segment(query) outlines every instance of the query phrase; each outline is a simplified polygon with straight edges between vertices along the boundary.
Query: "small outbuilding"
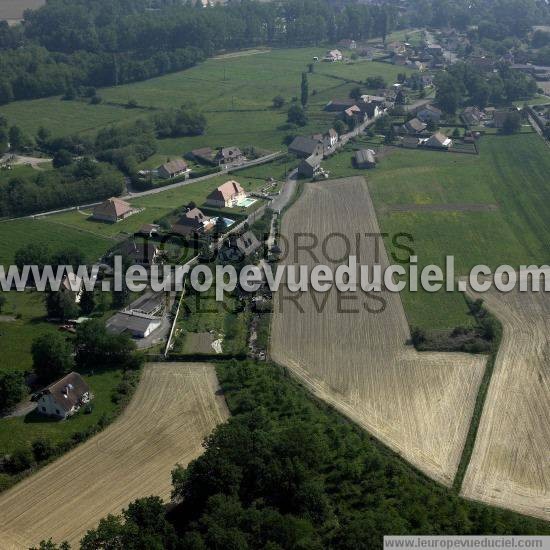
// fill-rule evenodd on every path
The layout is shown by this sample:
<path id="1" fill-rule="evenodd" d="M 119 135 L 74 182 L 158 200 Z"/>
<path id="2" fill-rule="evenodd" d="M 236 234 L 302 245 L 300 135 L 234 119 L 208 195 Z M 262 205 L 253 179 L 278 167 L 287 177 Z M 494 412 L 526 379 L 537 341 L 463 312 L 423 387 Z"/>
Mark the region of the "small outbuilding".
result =
<path id="1" fill-rule="evenodd" d="M 371 149 L 362 149 L 355 153 L 354 161 L 357 168 L 363 169 L 374 168 L 376 164 L 375 152 Z"/>

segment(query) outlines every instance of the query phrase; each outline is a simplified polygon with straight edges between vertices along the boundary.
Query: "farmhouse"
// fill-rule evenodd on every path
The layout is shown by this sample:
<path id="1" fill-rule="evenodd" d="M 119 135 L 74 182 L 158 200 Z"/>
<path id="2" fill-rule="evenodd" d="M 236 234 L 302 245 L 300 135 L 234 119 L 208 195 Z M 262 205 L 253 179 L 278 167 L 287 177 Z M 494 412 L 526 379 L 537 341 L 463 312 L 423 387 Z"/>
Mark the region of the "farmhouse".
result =
<path id="1" fill-rule="evenodd" d="M 222 147 L 218 152 L 215 157 L 215 161 L 220 165 L 233 164 L 241 164 L 246 161 L 246 157 L 238 147 Z"/>
<path id="2" fill-rule="evenodd" d="M 311 178 L 314 177 L 319 170 L 321 165 L 322 155 L 312 155 L 304 159 L 302 159 L 298 166 L 298 174 L 302 176 Z"/>
<path id="3" fill-rule="evenodd" d="M 343 57 L 343 56 L 340 50 L 335 49 L 327 52 L 323 60 L 329 62 L 333 62 L 342 61 Z"/>
<path id="4" fill-rule="evenodd" d="M 362 123 L 365 119 L 366 115 L 358 105 L 354 105 L 344 111 L 344 119 L 348 122 L 350 122 L 354 124 L 358 124 Z"/>
<path id="5" fill-rule="evenodd" d="M 417 118 L 423 122 L 427 123 L 431 121 L 437 123 L 438 123 L 442 115 L 442 111 L 432 105 L 426 105 L 419 110 L 416 114 Z"/>
<path id="6" fill-rule="evenodd" d="M 464 109 L 461 114 L 462 120 L 468 125 L 479 125 L 484 116 L 483 112 L 475 106 L 469 106 Z"/>
<path id="7" fill-rule="evenodd" d="M 89 387 L 80 375 L 76 372 L 72 372 L 61 379 L 51 384 L 42 390 L 41 395 L 37 403 L 37 412 L 44 415 L 62 419 L 69 417 L 79 410 L 82 405 L 87 403 L 93 398 Z"/>
<path id="8" fill-rule="evenodd" d="M 111 223 L 115 223 L 124 219 L 125 219 L 135 213 L 136 211 L 130 204 L 120 199 L 114 197 L 108 199 L 94 208 L 92 216 L 92 219 Z"/>
<path id="9" fill-rule="evenodd" d="M 452 140 L 440 132 L 436 132 L 429 138 L 423 141 L 423 145 L 426 147 L 438 149 L 449 149 L 452 145 Z"/>
<path id="10" fill-rule="evenodd" d="M 146 338 L 161 326 L 162 320 L 158 317 L 131 310 L 129 311 L 123 311 L 119 312 L 109 319 L 106 324 L 107 331 L 111 334 L 127 334 L 135 338 Z"/>
<path id="11" fill-rule="evenodd" d="M 306 158 L 312 155 L 323 155 L 323 147 L 322 143 L 318 140 L 313 139 L 305 136 L 296 136 L 288 148 L 288 151 L 296 155 L 301 158 Z"/>
<path id="12" fill-rule="evenodd" d="M 241 261 L 246 257 L 252 254 L 261 247 L 261 243 L 251 231 L 248 231 L 239 236 L 231 236 L 224 244 L 220 251 L 220 258 L 227 261 Z"/>
<path id="13" fill-rule="evenodd" d="M 187 210 L 177 221 L 172 227 L 172 231 L 184 236 L 206 232 L 214 227 L 214 223 L 211 218 L 205 215 L 202 211 L 195 207 Z"/>
<path id="14" fill-rule="evenodd" d="M 403 132 L 410 135 L 414 135 L 420 133 L 426 129 L 427 124 L 421 121 L 417 118 L 413 118 L 405 123 L 401 128 Z"/>
<path id="15" fill-rule="evenodd" d="M 118 248 L 118 253 L 129 258 L 133 263 L 148 266 L 154 264 L 158 257 L 160 251 L 157 245 L 149 241 L 136 243 L 134 240 L 127 240 Z"/>
<path id="16" fill-rule="evenodd" d="M 341 112 L 355 104 L 355 100 L 351 99 L 332 99 L 323 109 L 328 112 Z"/>
<path id="17" fill-rule="evenodd" d="M 360 169 L 373 168 L 376 166 L 375 153 L 372 149 L 363 149 L 356 152 L 354 158 L 355 166 Z"/>
<path id="18" fill-rule="evenodd" d="M 206 204 L 208 205 L 222 208 L 235 206 L 240 200 L 246 197 L 245 191 L 237 181 L 231 180 L 221 185 L 209 194 L 206 200 Z"/>
<path id="19" fill-rule="evenodd" d="M 175 160 L 171 161 L 164 164 L 158 168 L 158 174 L 160 178 L 165 179 L 171 179 L 177 177 L 181 175 L 188 174 L 190 170 L 187 164 L 184 160 L 180 159 Z"/>

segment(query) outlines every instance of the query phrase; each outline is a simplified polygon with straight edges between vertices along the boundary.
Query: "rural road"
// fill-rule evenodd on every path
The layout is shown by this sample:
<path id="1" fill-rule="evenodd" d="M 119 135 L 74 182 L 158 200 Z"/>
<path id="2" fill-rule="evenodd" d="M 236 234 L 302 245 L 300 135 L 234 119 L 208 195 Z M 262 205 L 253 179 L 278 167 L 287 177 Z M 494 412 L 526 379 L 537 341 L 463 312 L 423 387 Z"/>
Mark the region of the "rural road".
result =
<path id="1" fill-rule="evenodd" d="M 192 183 L 208 180 L 218 176 L 250 167 L 263 164 L 271 161 L 279 157 L 283 153 L 280 151 L 273 153 L 245 163 L 239 166 L 229 167 L 217 172 L 196 178 L 186 180 L 161 187 L 147 190 L 146 191 L 129 193 L 118 198 L 125 200 L 129 200 L 160 193 L 177 188 L 186 186 Z M 47 211 L 24 216 L 13 217 L 0 220 L 0 222 L 4 222 L 13 221 L 19 219 L 31 219 L 82 209 L 90 208 L 100 203 L 100 201 Z"/>

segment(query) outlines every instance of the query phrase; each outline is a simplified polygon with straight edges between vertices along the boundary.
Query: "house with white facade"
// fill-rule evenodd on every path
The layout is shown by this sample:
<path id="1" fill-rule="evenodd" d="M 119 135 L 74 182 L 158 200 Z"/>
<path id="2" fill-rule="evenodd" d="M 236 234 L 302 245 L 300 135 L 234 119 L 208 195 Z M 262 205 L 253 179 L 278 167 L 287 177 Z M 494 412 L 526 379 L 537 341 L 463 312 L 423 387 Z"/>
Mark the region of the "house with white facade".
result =
<path id="1" fill-rule="evenodd" d="M 37 403 L 37 412 L 44 415 L 60 419 L 64 419 L 76 413 L 80 407 L 86 404 L 93 398 L 88 385 L 81 376 L 81 375 L 75 372 L 71 372 L 64 377 L 43 389 L 40 397 Z"/>

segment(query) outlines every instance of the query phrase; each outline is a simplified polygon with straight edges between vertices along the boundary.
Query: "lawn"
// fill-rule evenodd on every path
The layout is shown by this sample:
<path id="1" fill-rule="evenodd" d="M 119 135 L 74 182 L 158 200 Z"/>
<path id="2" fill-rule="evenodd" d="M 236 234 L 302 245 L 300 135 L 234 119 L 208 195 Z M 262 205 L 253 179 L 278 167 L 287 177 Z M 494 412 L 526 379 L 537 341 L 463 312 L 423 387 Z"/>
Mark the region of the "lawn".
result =
<path id="1" fill-rule="evenodd" d="M 112 244 L 106 237 L 74 227 L 52 222 L 48 217 L 43 219 L 28 219 L 0 222 L 0 265 L 10 265 L 13 261 L 15 252 L 19 249 L 34 243 L 47 247 L 53 251 L 69 248 L 76 248 L 82 251 L 87 261 L 96 261 Z"/>
<path id="2" fill-rule="evenodd" d="M 387 240 L 388 250 L 404 255 L 391 244 L 392 237 L 399 233 L 409 233 L 414 241 L 411 246 L 418 257 L 419 265 L 442 264 L 446 254 L 455 256 L 456 275 L 465 275 L 475 264 L 486 264 L 493 268 L 502 264 L 518 265 L 547 263 L 550 246 L 550 221 L 547 208 L 550 198 L 548 175 L 550 171 L 550 156 L 543 142 L 534 133 L 509 136 L 486 136 L 480 143 L 480 156 L 393 148 L 372 171 L 359 171 L 351 167 L 352 150 L 348 150 L 324 163 L 334 177 L 360 173 L 366 176 L 373 196 L 382 230 L 390 234 Z M 410 324 L 432 329 L 447 328 L 471 323 L 461 294 L 442 292 L 433 294 L 403 292 L 402 297 Z M 408 205 L 414 210 L 414 205 L 450 205 L 446 211 L 392 211 L 396 205 Z M 485 204 L 488 209 L 479 211 L 467 210 L 472 205 L 483 208 Z"/>
<path id="3" fill-rule="evenodd" d="M 43 293 L 27 291 L 23 292 L 11 292 L 2 294 L 8 299 L 2 310 L 2 315 L 17 317 L 14 321 L 0 322 L 0 348 L 2 352 L 2 360 L 0 368 L 4 367 L 15 368 L 25 371 L 32 369 L 31 343 L 34 339 L 44 334 L 52 333 L 57 331 L 57 327 L 46 322 L 45 317 L 46 313 Z"/>
<path id="4" fill-rule="evenodd" d="M 99 105 L 91 105 L 82 101 L 63 101 L 59 97 L 12 103 L 0 108 L 0 114 L 6 116 L 11 124 L 16 123 L 27 133 L 34 135 L 40 126 L 48 127 L 55 135 L 79 132 L 93 132 L 112 123 L 148 115 L 158 109 L 174 108 L 191 100 L 206 114 L 208 125 L 206 133 L 201 136 L 159 140 L 159 155 L 180 155 L 189 150 L 204 146 L 236 145 L 241 147 L 251 145 L 274 151 L 281 149 L 284 138 L 291 132 L 285 128 L 288 101 L 300 96 L 301 73 L 307 70 L 314 56 L 322 56 L 326 48 L 299 48 L 274 50 L 244 56 L 212 58 L 193 68 L 142 82 L 102 89 L 98 92 L 105 101 Z M 385 63 L 362 61 L 350 63 L 315 63 L 314 73 L 308 74 L 310 98 L 309 102 L 310 118 L 308 125 L 299 131 L 305 134 L 326 130 L 334 117 L 320 110 L 332 97 L 346 97 L 356 81 L 363 80 L 368 76 L 380 75 L 393 83 L 398 72 L 408 72 L 402 68 Z M 287 103 L 281 110 L 272 109 L 272 98 L 281 94 Z M 128 100 L 135 100 L 140 106 L 136 109 L 125 109 Z"/>
<path id="5" fill-rule="evenodd" d="M 122 372 L 118 370 L 107 370 L 83 376 L 95 397 L 92 402 L 92 412 L 87 414 L 82 410 L 72 417 L 64 421 L 60 421 L 44 417 L 34 412 L 29 413 L 25 416 L 0 420 L 0 457 L 15 450 L 30 445 L 36 438 L 43 437 L 54 445 L 70 439 L 73 434 L 84 430 L 95 425 L 103 414 L 109 416 L 116 411 L 116 405 L 111 399 L 113 392 L 122 379 Z"/>
<path id="6" fill-rule="evenodd" d="M 223 183 L 231 179 L 236 179 L 246 191 L 256 190 L 264 185 L 265 181 L 254 177 L 244 177 L 238 172 L 234 174 L 217 176 L 204 180 L 190 183 L 186 185 L 134 199 L 129 201 L 134 206 L 143 210 L 115 224 L 104 223 L 90 219 L 91 210 L 73 211 L 52 215 L 46 218 L 48 224 L 55 228 L 61 229 L 65 227 L 77 232 L 95 236 L 104 244 L 102 253 L 115 244 L 114 240 L 120 240 L 136 232 L 143 224 L 157 221 L 176 209 L 193 201 L 200 207 L 204 202 L 210 192 Z M 249 208 L 237 208 L 225 209 L 230 218 L 232 213 L 244 214 L 252 211 L 260 205 L 256 203 Z"/>
<path id="7" fill-rule="evenodd" d="M 52 168 L 51 162 L 47 161 L 41 163 L 39 169 L 26 165 L 18 165 L 12 166 L 11 170 L 4 169 L 0 169 L 0 184 L 7 182 L 15 178 L 25 178 L 37 176 L 40 172 L 44 170 L 48 170 Z"/>

